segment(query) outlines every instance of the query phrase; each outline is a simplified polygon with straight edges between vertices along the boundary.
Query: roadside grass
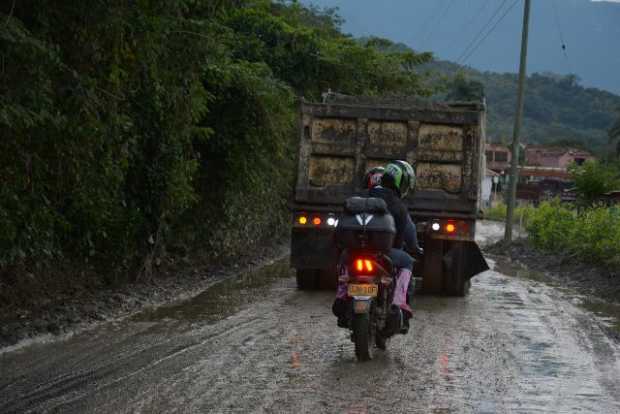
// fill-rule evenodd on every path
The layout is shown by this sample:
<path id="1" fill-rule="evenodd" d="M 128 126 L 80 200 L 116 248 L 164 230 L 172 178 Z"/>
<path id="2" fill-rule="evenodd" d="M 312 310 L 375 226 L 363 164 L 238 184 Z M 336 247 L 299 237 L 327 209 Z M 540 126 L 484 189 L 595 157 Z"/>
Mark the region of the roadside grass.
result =
<path id="1" fill-rule="evenodd" d="M 514 222 L 521 223 L 528 236 L 528 240 L 534 247 L 549 252 L 577 258 L 586 263 L 600 264 L 610 267 L 620 267 L 620 207 L 595 206 L 579 211 L 556 200 L 542 202 L 538 207 L 530 206 L 520 206 L 515 209 Z M 504 221 L 506 216 L 506 206 L 503 202 L 489 209 L 485 210 L 484 217 L 489 220 Z"/>
<path id="2" fill-rule="evenodd" d="M 500 221 L 504 222 L 506 218 L 507 212 L 507 207 L 505 203 L 499 202 L 494 206 L 483 211 L 485 220 Z M 535 207 L 527 205 L 525 206 L 518 206 L 515 210 L 513 218 L 513 223 L 522 223 L 525 228 L 530 217 L 535 208 Z"/>
<path id="3" fill-rule="evenodd" d="M 538 208 L 532 209 L 529 213 L 526 227 L 529 239 L 534 246 L 547 251 L 575 257 L 589 263 L 603 264 L 612 267 L 620 266 L 620 208 L 616 207 L 596 206 L 580 211 L 575 210 L 563 205 L 557 200 L 541 203 Z"/>

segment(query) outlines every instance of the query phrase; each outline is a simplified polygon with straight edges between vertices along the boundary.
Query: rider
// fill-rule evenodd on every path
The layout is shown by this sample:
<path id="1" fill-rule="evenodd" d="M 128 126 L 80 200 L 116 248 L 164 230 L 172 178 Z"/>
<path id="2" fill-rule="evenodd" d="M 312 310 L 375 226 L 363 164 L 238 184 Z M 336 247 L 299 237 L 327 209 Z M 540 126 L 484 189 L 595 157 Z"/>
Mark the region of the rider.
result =
<path id="1" fill-rule="evenodd" d="M 408 329 L 408 321 L 412 314 L 408 299 L 410 295 L 409 287 L 412 274 L 414 260 L 403 248 L 405 244 L 409 250 L 413 250 L 420 254 L 424 253 L 418 244 L 415 226 L 412 221 L 407 208 L 402 200 L 415 186 L 415 173 L 410 164 L 399 160 L 389 163 L 386 168 L 378 167 L 369 170 L 365 177 L 365 183 L 369 189 L 368 196 L 382 199 L 386 202 L 388 209 L 394 218 L 397 231 L 393 247 L 389 252 L 389 256 L 395 268 L 399 269 L 393 300 L 393 304 L 403 310 L 405 324 L 404 334 Z M 346 308 L 345 302 L 346 298 L 346 284 L 339 283 L 336 300 L 333 307 L 334 314 L 339 317 L 339 325 L 346 326 L 342 319 Z"/>

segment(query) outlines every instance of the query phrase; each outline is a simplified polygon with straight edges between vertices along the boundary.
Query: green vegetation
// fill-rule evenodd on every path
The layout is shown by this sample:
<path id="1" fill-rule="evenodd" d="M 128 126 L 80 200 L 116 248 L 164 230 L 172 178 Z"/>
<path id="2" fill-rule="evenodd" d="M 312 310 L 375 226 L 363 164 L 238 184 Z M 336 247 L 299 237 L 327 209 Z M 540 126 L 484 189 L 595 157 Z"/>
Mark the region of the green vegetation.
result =
<path id="1" fill-rule="evenodd" d="M 590 206 L 596 203 L 604 193 L 620 189 L 620 165 L 611 163 L 606 163 L 595 161 L 589 161 L 580 166 L 576 165 L 571 166 L 570 171 L 572 179 L 575 183 L 579 204 L 583 206 Z"/>
<path id="2" fill-rule="evenodd" d="M 10 281 L 27 271 L 38 273 L 66 261 L 113 278 L 149 276 L 159 256 L 196 249 L 223 260 L 277 239 L 287 231 L 288 216 L 286 204 L 294 177 L 296 96 L 318 99 L 327 88 L 350 94 L 425 93 L 415 66 L 431 58 L 408 51 L 385 51 L 372 44 L 363 45 L 340 33 L 340 20 L 332 11 L 304 7 L 295 2 L 260 0 L 198 0 L 122 2 L 104 0 L 97 2 L 58 2 L 51 6 L 39 0 L 21 0 L 0 5 L 0 219 L 0 291 L 9 292 Z"/>
<path id="3" fill-rule="evenodd" d="M 528 205 L 517 207 L 515 214 L 515 222 L 522 222 L 528 234 L 528 238 L 534 246 L 550 252 L 576 257 L 587 262 L 615 266 L 620 265 L 620 207 L 610 207 L 600 204 L 600 196 L 609 191 L 620 188 L 620 165 L 589 161 L 580 166 L 572 166 L 571 171 L 578 196 L 578 205 L 563 204 L 557 199 L 543 202 L 537 207 Z M 485 211 L 485 219 L 504 221 L 506 216 L 506 204 L 501 203 Z"/>
<path id="4" fill-rule="evenodd" d="M 503 202 L 498 202 L 494 207 L 489 208 L 484 211 L 484 218 L 488 220 L 501 221 L 505 221 L 507 213 L 507 205 Z M 513 220 L 514 223 L 521 223 L 526 226 L 532 211 L 536 208 L 527 204 L 523 206 L 517 206 L 514 213 Z"/>
<path id="5" fill-rule="evenodd" d="M 574 75 L 562 76 L 550 73 L 535 73 L 527 78 L 524 109 L 523 138 L 527 143 L 542 144 L 567 144 L 588 149 L 601 156 L 607 154 L 610 140 L 618 140 L 608 135 L 609 129 L 618 117 L 616 109 L 620 106 L 620 96 L 593 88 L 585 88 L 579 85 L 579 79 Z M 432 70 L 435 74 L 431 85 L 435 87 L 444 87 L 444 92 L 438 95 L 439 99 L 476 97 L 480 94 L 479 87 L 483 85 L 488 107 L 488 135 L 492 141 L 508 142 L 512 134 L 516 104 L 517 74 L 482 72 L 444 61 L 436 61 L 423 66 L 423 70 Z M 617 124 L 614 130 L 617 138 Z"/>
<path id="6" fill-rule="evenodd" d="M 620 208 L 594 207 L 579 213 L 563 205 L 558 200 L 550 202 L 544 202 L 537 208 L 533 210 L 528 220 L 527 229 L 529 238 L 535 246 L 548 251 L 577 257 L 586 262 L 603 264 L 616 267 L 620 265 Z"/>

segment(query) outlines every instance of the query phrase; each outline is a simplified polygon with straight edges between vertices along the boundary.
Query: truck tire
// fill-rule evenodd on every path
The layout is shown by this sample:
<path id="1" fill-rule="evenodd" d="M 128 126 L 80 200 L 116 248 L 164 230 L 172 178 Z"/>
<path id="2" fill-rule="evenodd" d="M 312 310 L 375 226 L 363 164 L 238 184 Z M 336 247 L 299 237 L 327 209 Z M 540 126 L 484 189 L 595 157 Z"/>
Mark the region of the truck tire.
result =
<path id="1" fill-rule="evenodd" d="M 464 249 L 462 243 L 454 243 L 451 248 L 452 262 L 450 266 L 445 269 L 446 273 L 444 278 L 445 284 L 444 288 L 446 295 L 462 297 L 468 294 L 471 284 L 470 280 L 465 278 L 464 269 L 464 260 L 466 260 L 464 253 Z"/>
<path id="2" fill-rule="evenodd" d="M 300 290 L 315 290 L 318 286 L 318 271 L 314 269 L 297 269 L 296 274 L 297 288 Z"/>
<path id="3" fill-rule="evenodd" d="M 322 290 L 336 290 L 338 281 L 338 276 L 337 269 L 333 268 L 328 269 L 323 269 L 318 272 L 318 288 Z"/>
<path id="4" fill-rule="evenodd" d="M 355 353 L 358 361 L 362 362 L 371 360 L 373 356 L 374 344 L 375 340 L 370 323 L 370 315 L 366 313 L 367 314 L 354 314 L 353 319 L 353 337 L 355 348 Z"/>
<path id="5" fill-rule="evenodd" d="M 444 252 L 444 240 L 425 238 L 425 254 L 423 260 L 423 293 L 427 294 L 438 295 L 444 293 L 444 274 L 445 272 L 442 260 Z"/>

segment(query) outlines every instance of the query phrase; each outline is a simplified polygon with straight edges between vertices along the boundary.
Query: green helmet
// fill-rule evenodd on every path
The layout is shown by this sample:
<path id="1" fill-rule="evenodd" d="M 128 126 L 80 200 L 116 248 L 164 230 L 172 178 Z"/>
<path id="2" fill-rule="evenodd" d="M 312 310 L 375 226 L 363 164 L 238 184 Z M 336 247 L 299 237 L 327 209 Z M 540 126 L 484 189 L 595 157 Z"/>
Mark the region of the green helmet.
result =
<path id="1" fill-rule="evenodd" d="M 416 179 L 414 169 L 407 161 L 397 160 L 388 164 L 385 168 L 382 180 L 382 185 L 389 188 L 392 188 L 397 191 L 401 198 L 406 197 L 410 190 L 415 189 Z"/>

